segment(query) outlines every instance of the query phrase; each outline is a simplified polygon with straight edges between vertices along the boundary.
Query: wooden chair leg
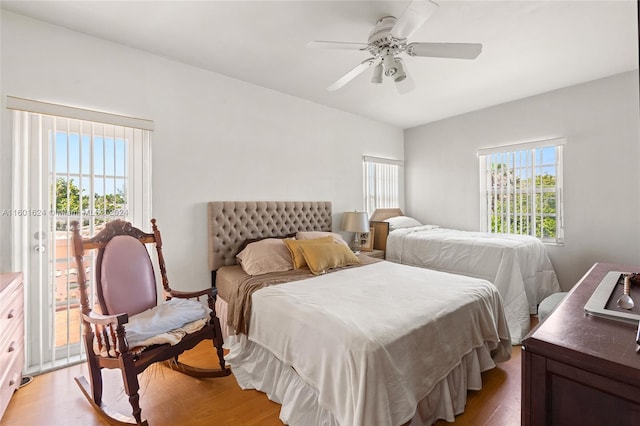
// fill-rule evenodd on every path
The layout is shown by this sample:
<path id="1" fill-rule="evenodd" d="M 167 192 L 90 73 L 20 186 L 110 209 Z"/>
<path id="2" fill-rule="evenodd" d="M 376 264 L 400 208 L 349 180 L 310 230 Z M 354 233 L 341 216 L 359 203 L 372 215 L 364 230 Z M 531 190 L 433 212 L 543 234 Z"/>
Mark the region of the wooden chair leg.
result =
<path id="1" fill-rule="evenodd" d="M 129 398 L 132 409 L 132 414 L 139 425 L 142 424 L 141 411 L 139 403 L 139 384 L 133 360 L 133 356 L 129 353 L 124 355 L 120 358 L 121 366 L 121 370 L 125 391 Z"/>
<path id="2" fill-rule="evenodd" d="M 135 405 L 137 405 L 137 417 L 131 418 L 124 416 L 102 402 L 103 390 L 102 370 L 93 351 L 93 345 L 94 333 L 88 333 L 84 335 L 84 343 L 87 356 L 89 379 L 90 383 L 82 376 L 76 377 L 75 381 L 83 393 L 94 409 L 107 420 L 109 424 L 122 426 L 141 425 L 148 425 L 147 421 L 141 419 L 141 412 L 139 407 L 138 398 L 134 398 L 132 405 L 136 411 Z M 135 386 L 139 386 L 135 375 Z M 126 380 L 124 380 L 126 388 Z"/>
<path id="3" fill-rule="evenodd" d="M 92 333 L 84 336 L 84 343 L 87 356 L 91 392 L 91 396 L 96 405 L 100 406 L 102 402 L 103 385 L 101 372 L 101 368 L 98 366 L 97 361 L 93 352 L 93 342 L 94 336 Z"/>
<path id="4" fill-rule="evenodd" d="M 212 340 L 218 356 L 220 366 L 222 370 L 225 370 L 225 363 L 223 349 L 223 340 L 220 322 L 214 311 L 213 318 L 213 323 L 214 335 Z"/>

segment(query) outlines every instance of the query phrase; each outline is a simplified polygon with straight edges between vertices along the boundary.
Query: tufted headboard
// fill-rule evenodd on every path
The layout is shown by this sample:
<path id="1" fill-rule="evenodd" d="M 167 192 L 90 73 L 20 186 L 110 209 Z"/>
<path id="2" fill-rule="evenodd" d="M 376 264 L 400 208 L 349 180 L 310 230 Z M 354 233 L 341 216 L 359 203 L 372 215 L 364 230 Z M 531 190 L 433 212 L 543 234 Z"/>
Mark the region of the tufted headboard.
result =
<path id="1" fill-rule="evenodd" d="M 282 236 L 294 233 L 298 231 L 332 231 L 331 201 L 252 201 L 248 202 L 234 201 L 216 201 L 208 203 L 208 239 L 209 267 L 212 272 L 223 266 L 236 264 L 235 256 L 243 242 L 248 239 Z"/>

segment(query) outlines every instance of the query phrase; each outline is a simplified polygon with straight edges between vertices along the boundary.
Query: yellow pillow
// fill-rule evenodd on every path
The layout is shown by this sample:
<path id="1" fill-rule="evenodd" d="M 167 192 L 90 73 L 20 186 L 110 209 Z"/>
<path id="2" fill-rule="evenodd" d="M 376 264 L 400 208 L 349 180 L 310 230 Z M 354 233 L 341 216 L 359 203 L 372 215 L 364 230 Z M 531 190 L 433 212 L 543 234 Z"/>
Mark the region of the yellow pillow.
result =
<path id="1" fill-rule="evenodd" d="M 299 248 L 303 246 L 316 244 L 327 243 L 333 243 L 334 240 L 332 236 L 326 236 L 328 237 L 314 239 L 304 240 L 286 240 L 284 241 L 290 251 L 293 263 L 295 270 L 306 266 L 306 262 L 303 255 L 300 251 Z"/>
<path id="2" fill-rule="evenodd" d="M 309 268 L 314 275 L 324 274 L 329 269 L 342 267 L 352 265 L 360 264 L 360 261 L 350 249 L 343 244 L 333 242 L 320 244 L 304 245 L 299 248 L 303 255 Z"/>

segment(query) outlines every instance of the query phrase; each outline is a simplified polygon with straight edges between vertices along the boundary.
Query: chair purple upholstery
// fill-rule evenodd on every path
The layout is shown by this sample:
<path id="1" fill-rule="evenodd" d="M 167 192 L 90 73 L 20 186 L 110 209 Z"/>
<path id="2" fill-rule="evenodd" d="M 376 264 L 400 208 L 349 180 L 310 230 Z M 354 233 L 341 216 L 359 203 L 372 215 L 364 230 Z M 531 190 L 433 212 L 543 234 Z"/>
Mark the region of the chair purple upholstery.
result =
<path id="1" fill-rule="evenodd" d="M 153 307 L 157 305 L 156 281 L 152 263 L 144 244 L 130 236 L 119 235 L 113 238 L 105 246 L 102 258 L 99 278 L 96 280 L 102 288 L 103 301 L 108 312 L 127 313 L 130 317 Z"/>

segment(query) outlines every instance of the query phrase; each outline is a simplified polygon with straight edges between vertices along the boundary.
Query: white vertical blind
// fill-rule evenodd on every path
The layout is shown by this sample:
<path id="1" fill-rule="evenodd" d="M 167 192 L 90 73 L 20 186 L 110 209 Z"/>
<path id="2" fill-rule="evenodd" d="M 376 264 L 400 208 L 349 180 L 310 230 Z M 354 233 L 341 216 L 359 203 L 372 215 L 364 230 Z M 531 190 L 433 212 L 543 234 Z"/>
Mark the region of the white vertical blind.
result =
<path id="1" fill-rule="evenodd" d="M 367 156 L 363 156 L 364 209 L 370 217 L 376 208 L 390 208 L 397 207 L 401 208 L 401 193 L 403 186 L 403 161 Z"/>
<path id="2" fill-rule="evenodd" d="M 106 220 L 125 219 L 142 228 L 148 227 L 151 216 L 151 135 L 152 121 L 136 119 L 123 120 L 129 124 L 141 123 L 146 129 L 123 126 L 115 123 L 121 116 L 81 110 L 79 115 L 105 118 L 108 122 L 88 121 L 70 117 L 77 109 L 49 104 L 38 105 L 37 101 L 28 101 L 29 112 L 16 109 L 24 104 L 17 98 L 10 98 L 13 111 L 14 179 L 12 199 L 12 229 L 13 233 L 12 268 L 23 271 L 25 276 L 26 368 L 29 373 L 43 372 L 79 361 L 82 357 L 80 340 L 81 328 L 78 321 L 79 297 L 77 293 L 76 268 L 69 233 L 71 220 L 79 220 L 85 235 L 94 234 Z M 65 116 L 54 116 L 33 112 L 37 109 L 51 111 L 59 107 Z M 92 290 L 89 295 L 91 303 L 95 303 L 95 295 Z M 93 283 L 93 270 L 89 270 L 89 280 Z M 90 257 L 86 265 L 93 265 Z"/>

